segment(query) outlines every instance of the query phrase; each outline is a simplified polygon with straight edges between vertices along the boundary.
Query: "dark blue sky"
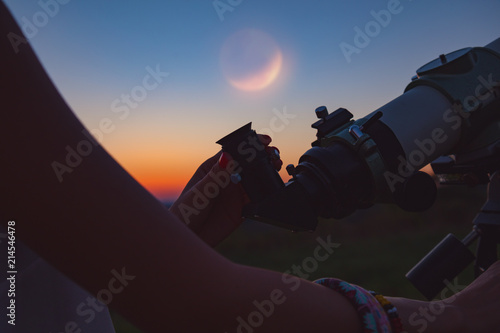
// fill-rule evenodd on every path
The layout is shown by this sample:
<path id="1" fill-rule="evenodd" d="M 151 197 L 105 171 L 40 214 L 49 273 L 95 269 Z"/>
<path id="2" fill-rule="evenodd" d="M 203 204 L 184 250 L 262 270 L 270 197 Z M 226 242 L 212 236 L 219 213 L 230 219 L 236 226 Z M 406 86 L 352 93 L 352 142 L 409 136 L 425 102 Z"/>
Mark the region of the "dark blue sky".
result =
<path id="1" fill-rule="evenodd" d="M 37 53 L 63 95 L 83 122 L 99 136 L 104 146 L 140 181 L 158 196 L 174 196 L 179 187 L 202 160 L 217 151 L 216 140 L 249 121 L 253 121 L 255 129 L 271 134 L 281 150 L 285 163 L 296 163 L 299 156 L 308 149 L 315 134 L 309 125 L 315 120 L 313 111 L 316 106 L 327 105 L 331 111 L 342 106 L 361 117 L 401 94 L 417 68 L 439 55 L 467 46 L 482 46 L 500 36 L 500 1 L 427 0 L 373 1 L 276 1 L 253 0 L 187 1 L 7 0 L 7 4 L 27 34 Z M 252 47 L 246 59 L 255 59 L 250 63 L 232 63 L 229 67 L 254 68 L 257 55 L 265 54 L 272 60 L 247 81 L 272 80 L 258 91 L 243 91 L 232 85 L 221 61 L 221 49 L 230 36 L 244 29 L 257 30 L 270 37 L 277 51 Z M 281 53 L 280 63 L 276 51 Z"/>

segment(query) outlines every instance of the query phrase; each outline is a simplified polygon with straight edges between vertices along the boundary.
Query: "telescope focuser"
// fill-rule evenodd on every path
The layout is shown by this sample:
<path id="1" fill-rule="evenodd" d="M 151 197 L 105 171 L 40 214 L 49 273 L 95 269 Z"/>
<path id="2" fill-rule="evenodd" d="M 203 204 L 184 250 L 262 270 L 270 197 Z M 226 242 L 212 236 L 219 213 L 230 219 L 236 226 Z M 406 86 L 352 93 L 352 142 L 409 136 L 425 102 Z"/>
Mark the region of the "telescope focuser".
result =
<path id="1" fill-rule="evenodd" d="M 399 163 L 398 157 L 404 153 L 392 131 L 380 121 L 383 115 L 380 111 L 358 120 L 352 120 L 353 116 L 347 109 L 341 108 L 330 114 L 325 106 L 319 106 L 315 112 L 319 119 L 311 126 L 317 130 L 316 139 L 312 144 L 312 148 L 302 155 L 297 165 L 287 165 L 286 170 L 292 178 L 285 184 L 273 166 L 250 123 L 219 140 L 223 150 L 231 154 L 239 169 L 237 176 L 252 202 L 246 206 L 243 213 L 245 217 L 298 231 L 315 229 L 319 218 L 340 218 L 350 215 L 357 209 L 370 207 L 376 202 L 392 202 L 409 211 L 418 211 L 428 208 L 434 201 L 436 188 L 433 180 L 426 173 L 416 172 L 398 178 L 390 188 L 388 180 L 389 174 L 397 175 Z"/>

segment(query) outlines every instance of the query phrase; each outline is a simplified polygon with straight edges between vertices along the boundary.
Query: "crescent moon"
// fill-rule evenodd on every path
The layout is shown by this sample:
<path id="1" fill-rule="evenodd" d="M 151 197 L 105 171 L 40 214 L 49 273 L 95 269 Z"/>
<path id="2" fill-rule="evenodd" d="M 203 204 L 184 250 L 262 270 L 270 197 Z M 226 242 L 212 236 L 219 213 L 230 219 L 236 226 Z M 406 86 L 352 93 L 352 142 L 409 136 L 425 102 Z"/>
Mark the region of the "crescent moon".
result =
<path id="1" fill-rule="evenodd" d="M 239 80 L 233 79 L 228 78 L 228 81 L 235 87 L 241 90 L 246 91 L 252 91 L 261 90 L 265 88 L 271 84 L 278 76 L 281 70 L 282 62 L 282 56 L 281 51 L 277 50 L 276 54 L 273 56 L 271 61 L 260 71 L 250 75 L 247 77 Z"/>
<path id="2" fill-rule="evenodd" d="M 254 29 L 246 29 L 238 31 L 227 38 L 222 48 L 220 57 L 222 70 L 227 81 L 234 87 L 243 91 L 256 91 L 261 90 L 271 85 L 277 78 L 281 72 L 283 61 L 283 56 L 280 49 L 272 37 L 262 31 Z"/>

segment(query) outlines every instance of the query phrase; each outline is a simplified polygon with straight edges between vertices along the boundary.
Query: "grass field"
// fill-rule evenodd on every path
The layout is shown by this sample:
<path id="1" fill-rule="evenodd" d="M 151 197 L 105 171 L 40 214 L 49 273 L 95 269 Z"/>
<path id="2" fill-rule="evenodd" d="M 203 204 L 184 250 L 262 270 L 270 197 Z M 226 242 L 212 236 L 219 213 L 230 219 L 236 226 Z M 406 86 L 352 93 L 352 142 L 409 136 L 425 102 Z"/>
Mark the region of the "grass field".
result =
<path id="1" fill-rule="evenodd" d="M 332 242 L 340 244 L 330 256 L 311 270 L 309 281 L 322 277 L 337 277 L 387 295 L 424 299 L 405 277 L 408 270 L 412 267 L 448 233 L 454 233 L 458 238 L 462 238 L 471 231 L 472 221 L 486 199 L 485 186 L 472 189 L 461 187 L 444 187 L 439 190 L 437 203 L 428 211 L 421 213 L 409 213 L 391 205 L 377 205 L 365 210 L 361 210 L 346 219 L 322 221 L 314 233 L 292 233 L 286 230 L 252 221 L 247 221 L 230 237 L 216 248 L 221 254 L 238 263 L 284 272 L 288 270 L 294 265 L 301 265 L 306 258 L 311 257 L 318 243 L 317 238 L 325 239 L 330 236 Z M 113 316 L 117 333 L 133 333 L 140 332 L 116 314 Z M 468 284 L 472 279 L 472 271 L 470 266 L 458 279 L 459 284 Z"/>

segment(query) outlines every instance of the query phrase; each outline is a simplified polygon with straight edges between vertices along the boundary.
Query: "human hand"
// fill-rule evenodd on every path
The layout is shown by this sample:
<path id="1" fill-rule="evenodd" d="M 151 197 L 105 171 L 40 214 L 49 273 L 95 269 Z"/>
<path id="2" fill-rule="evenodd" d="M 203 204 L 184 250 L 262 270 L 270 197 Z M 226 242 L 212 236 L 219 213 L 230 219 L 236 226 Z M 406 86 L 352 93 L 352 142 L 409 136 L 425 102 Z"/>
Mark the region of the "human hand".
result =
<path id="1" fill-rule="evenodd" d="M 243 207 L 249 200 L 240 184 L 235 184 L 230 181 L 230 173 L 237 168 L 237 164 L 228 153 L 219 152 L 201 164 L 182 192 L 180 196 L 169 210 L 186 224 L 201 238 L 207 243 L 214 246 L 231 234 L 243 221 L 242 214 Z M 269 155 L 272 163 L 276 170 L 280 170 L 283 163 L 279 158 L 279 150 L 275 147 L 269 146 L 271 139 L 268 135 L 257 135 Z"/>

